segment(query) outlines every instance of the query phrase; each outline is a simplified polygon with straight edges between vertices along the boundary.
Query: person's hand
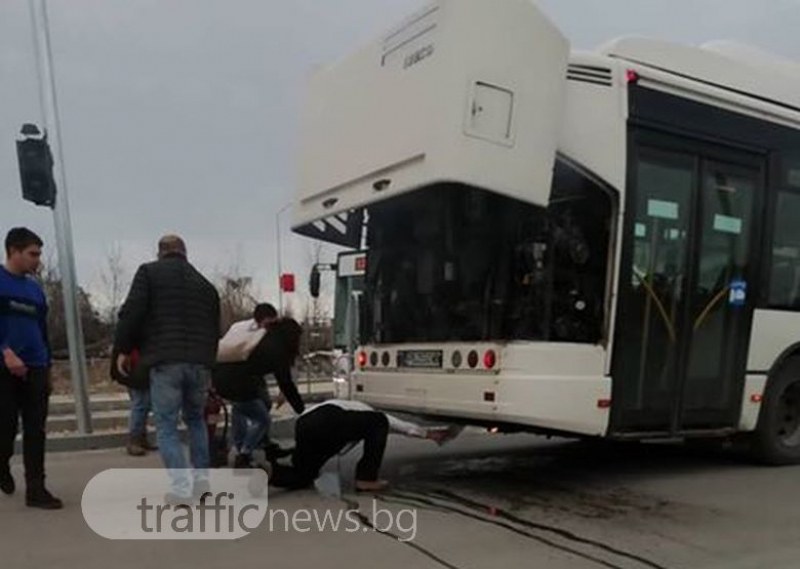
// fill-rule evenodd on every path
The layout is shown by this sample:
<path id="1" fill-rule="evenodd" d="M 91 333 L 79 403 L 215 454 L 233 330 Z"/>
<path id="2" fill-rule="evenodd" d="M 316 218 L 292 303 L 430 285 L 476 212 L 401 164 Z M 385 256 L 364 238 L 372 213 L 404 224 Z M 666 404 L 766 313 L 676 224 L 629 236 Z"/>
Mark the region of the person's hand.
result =
<path id="1" fill-rule="evenodd" d="M 131 360 L 130 355 L 126 354 L 118 354 L 116 362 L 116 366 L 119 373 L 124 377 L 128 377 L 130 373 L 131 364 Z"/>
<path id="2" fill-rule="evenodd" d="M 426 438 L 435 442 L 440 446 L 457 437 L 463 429 L 464 426 L 454 425 L 442 428 L 431 428 L 427 430 Z"/>
<path id="3" fill-rule="evenodd" d="M 279 409 L 286 403 L 286 399 L 283 393 L 278 393 L 278 394 L 275 399 L 275 410 Z"/>
<path id="4" fill-rule="evenodd" d="M 447 439 L 448 434 L 446 430 L 442 429 L 429 429 L 426 434 L 426 438 L 433 441 L 439 445 L 442 445 Z"/>
<path id="5" fill-rule="evenodd" d="M 8 348 L 3 351 L 3 360 L 5 366 L 14 377 L 25 378 L 28 372 L 27 367 L 21 359 L 16 355 L 14 351 Z"/>

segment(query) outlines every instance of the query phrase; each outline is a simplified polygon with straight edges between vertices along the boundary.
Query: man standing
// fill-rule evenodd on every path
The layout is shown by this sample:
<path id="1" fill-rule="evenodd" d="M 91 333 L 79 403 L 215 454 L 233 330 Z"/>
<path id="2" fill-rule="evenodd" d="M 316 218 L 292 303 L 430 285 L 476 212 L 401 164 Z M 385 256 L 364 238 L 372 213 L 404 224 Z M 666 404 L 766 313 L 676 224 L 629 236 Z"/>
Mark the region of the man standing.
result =
<path id="1" fill-rule="evenodd" d="M 14 228 L 8 232 L 5 242 L 6 258 L 5 266 L 0 266 L 0 349 L 2 356 L 0 363 L 0 490 L 9 495 L 15 492 L 15 482 L 10 472 L 9 461 L 13 454 L 19 416 L 23 423 L 23 448 L 27 506 L 45 509 L 59 509 L 63 506 L 61 501 L 48 492 L 45 486 L 44 463 L 47 413 L 50 388 L 50 352 L 46 327 L 47 307 L 46 298 L 39 284 L 29 276 L 39 269 L 43 241 L 28 228 Z"/>
<path id="2" fill-rule="evenodd" d="M 179 236 L 166 235 L 158 243 L 158 260 L 139 267 L 126 300 L 120 311 L 114 347 L 119 353 L 116 364 L 121 374 L 129 373 L 131 366 L 130 355 L 135 347 L 140 351 L 140 365 L 150 368 L 150 396 L 157 432 L 157 441 L 164 465 L 169 472 L 172 487 L 166 501 L 183 502 L 194 495 L 200 495 L 208 489 L 209 446 L 207 431 L 203 416 L 210 380 L 210 369 L 215 361 L 220 329 L 220 304 L 217 290 L 188 261 L 185 243 Z M 191 464 L 194 469 L 192 478 L 186 474 L 187 460 L 178 433 L 179 413 L 188 427 Z"/>

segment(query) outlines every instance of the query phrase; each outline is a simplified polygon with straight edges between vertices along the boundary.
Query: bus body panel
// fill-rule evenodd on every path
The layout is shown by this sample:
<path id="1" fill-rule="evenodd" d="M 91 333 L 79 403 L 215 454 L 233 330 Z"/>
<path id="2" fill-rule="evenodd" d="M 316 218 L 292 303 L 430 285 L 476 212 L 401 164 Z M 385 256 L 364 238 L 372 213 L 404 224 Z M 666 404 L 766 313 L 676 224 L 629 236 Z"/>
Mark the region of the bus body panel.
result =
<path id="1" fill-rule="evenodd" d="M 605 351 L 597 346 L 563 344 L 513 343 L 502 348 L 498 357 L 500 372 L 453 370 L 431 371 L 367 369 L 353 373 L 353 397 L 378 407 L 423 415 L 450 417 L 481 423 L 516 424 L 543 429 L 592 436 L 606 435 L 608 427 L 608 405 L 611 394 L 611 379 L 603 375 Z M 433 346 L 404 346 L 404 349 L 431 349 Z M 374 348 L 381 352 L 393 349 L 382 346 Z M 365 346 L 365 352 L 373 350 Z"/>
<path id="2" fill-rule="evenodd" d="M 390 33 L 327 69 L 320 70 L 311 78 L 303 123 L 295 227 L 404 193 L 428 184 L 451 181 L 481 187 L 541 205 L 547 202 L 563 108 L 569 43 L 530 0 L 504 0 L 502 8 L 484 0 L 438 0 Z"/>
<path id="3" fill-rule="evenodd" d="M 761 409 L 761 402 L 765 389 L 767 381 L 767 375 L 748 374 L 745 383 L 744 396 L 741 402 L 741 412 L 738 429 L 743 432 L 748 432 L 756 429 Z"/>
<path id="4" fill-rule="evenodd" d="M 747 367 L 750 373 L 768 373 L 787 350 L 800 342 L 800 313 L 776 310 L 757 309 L 755 312 L 751 337 Z"/>

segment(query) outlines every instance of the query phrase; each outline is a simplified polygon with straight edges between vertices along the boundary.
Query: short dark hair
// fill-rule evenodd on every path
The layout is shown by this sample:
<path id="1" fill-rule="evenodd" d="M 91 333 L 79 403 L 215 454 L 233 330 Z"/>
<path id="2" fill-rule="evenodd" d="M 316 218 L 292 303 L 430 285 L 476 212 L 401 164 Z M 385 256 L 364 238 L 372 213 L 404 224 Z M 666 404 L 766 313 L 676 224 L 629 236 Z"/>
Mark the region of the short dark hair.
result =
<path id="1" fill-rule="evenodd" d="M 253 319 L 257 322 L 262 322 L 265 318 L 274 319 L 278 317 L 278 313 L 276 309 L 272 304 L 266 303 L 259 303 L 255 308 L 253 314 Z"/>
<path id="2" fill-rule="evenodd" d="M 22 251 L 27 248 L 34 245 L 41 247 L 43 246 L 43 241 L 36 233 L 25 227 L 14 227 L 6 234 L 5 245 L 6 254 L 10 254 L 13 250 L 18 251 Z"/>

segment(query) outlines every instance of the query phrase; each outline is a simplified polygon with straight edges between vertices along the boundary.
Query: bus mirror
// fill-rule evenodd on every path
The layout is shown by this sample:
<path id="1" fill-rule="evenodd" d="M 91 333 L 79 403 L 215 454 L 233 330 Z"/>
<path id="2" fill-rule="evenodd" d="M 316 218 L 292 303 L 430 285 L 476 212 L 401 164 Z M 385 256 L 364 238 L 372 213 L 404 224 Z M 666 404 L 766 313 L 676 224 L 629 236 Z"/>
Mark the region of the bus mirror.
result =
<path id="1" fill-rule="evenodd" d="M 321 275 L 319 270 L 316 265 L 312 268 L 309 280 L 309 287 L 312 298 L 319 298 L 320 293 L 321 279 Z"/>

